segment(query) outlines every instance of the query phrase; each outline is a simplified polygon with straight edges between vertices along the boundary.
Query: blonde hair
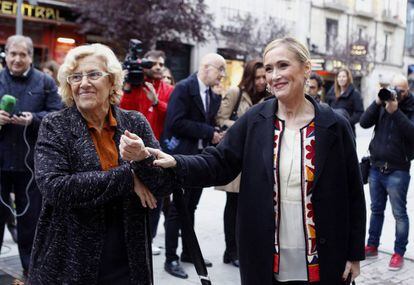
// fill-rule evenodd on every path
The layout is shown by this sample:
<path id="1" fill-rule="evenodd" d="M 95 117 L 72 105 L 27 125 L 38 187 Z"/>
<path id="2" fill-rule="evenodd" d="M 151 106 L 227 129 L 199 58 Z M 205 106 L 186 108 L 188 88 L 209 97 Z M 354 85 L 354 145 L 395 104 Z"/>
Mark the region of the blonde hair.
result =
<path id="1" fill-rule="evenodd" d="M 337 98 L 339 97 L 341 93 L 341 89 L 338 82 L 338 77 L 339 73 L 344 72 L 346 73 L 347 77 L 347 87 L 351 84 L 353 83 L 353 79 L 352 74 L 349 68 L 345 67 L 341 67 L 338 72 L 335 78 L 334 87 L 335 95 Z"/>
<path id="2" fill-rule="evenodd" d="M 264 51 L 263 56 L 263 62 L 267 53 L 272 50 L 279 46 L 283 45 L 284 46 L 290 51 L 295 54 L 297 60 L 303 64 L 305 64 L 311 61 L 311 57 L 309 52 L 305 45 L 304 45 L 296 39 L 291 37 L 286 37 L 282 38 L 279 38 L 274 40 L 267 45 Z"/>
<path id="3" fill-rule="evenodd" d="M 110 94 L 110 103 L 113 105 L 118 104 L 123 94 L 122 89 L 124 77 L 124 73 L 121 65 L 114 53 L 110 48 L 102 44 L 93 44 L 89 45 L 83 45 L 70 50 L 66 56 L 64 62 L 59 69 L 58 76 L 58 80 L 60 84 L 59 92 L 65 105 L 69 107 L 74 104 L 71 88 L 66 78 L 77 68 L 79 60 L 89 56 L 95 56 L 102 59 L 106 70 L 104 70 L 110 74 L 110 79 L 113 84 L 113 88 Z"/>

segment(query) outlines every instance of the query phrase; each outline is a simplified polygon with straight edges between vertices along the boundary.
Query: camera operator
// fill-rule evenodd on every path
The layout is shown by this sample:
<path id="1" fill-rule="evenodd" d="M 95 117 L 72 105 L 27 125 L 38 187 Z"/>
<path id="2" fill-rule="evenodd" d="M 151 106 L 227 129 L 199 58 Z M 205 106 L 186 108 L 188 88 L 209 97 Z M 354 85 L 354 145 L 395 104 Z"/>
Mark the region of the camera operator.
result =
<path id="1" fill-rule="evenodd" d="M 12 98 L 14 107 L 11 113 L 0 107 L 0 186 L 2 201 L 0 205 L 0 248 L 3 240 L 4 225 L 10 213 L 7 205 L 10 198 L 10 193 L 14 191 L 17 215 L 18 247 L 24 273 L 28 270 L 32 245 L 36 226 L 41 206 L 41 196 L 32 175 L 33 167 L 33 152 L 41 120 L 47 113 L 61 108 L 61 100 L 57 92 L 57 87 L 53 79 L 32 67 L 33 53 L 33 43 L 29 37 L 15 35 L 8 38 L 5 46 L 6 58 L 5 56 L 6 66 L 0 73 L 0 102 L 5 102 L 7 98 Z M 30 149 L 29 157 L 25 157 L 29 145 Z M 29 201 L 25 196 L 29 195 Z"/>
<path id="2" fill-rule="evenodd" d="M 148 120 L 156 138 L 159 140 L 163 129 L 169 98 L 173 90 L 173 86 L 163 82 L 163 70 L 166 57 L 164 52 L 159 50 L 147 51 L 143 58 L 153 63 L 151 68 L 143 68 L 144 76 L 144 82 L 136 86 L 131 85 L 131 90 L 124 92 L 124 95 L 121 100 L 120 105 L 121 108 L 129 110 L 135 110 L 141 112 Z"/>
<path id="3" fill-rule="evenodd" d="M 361 127 L 368 128 L 375 126 L 373 138 L 370 143 L 370 152 L 371 168 L 369 176 L 369 181 L 371 201 L 371 213 L 368 242 L 365 250 L 367 258 L 374 258 L 378 256 L 378 249 L 384 218 L 384 212 L 388 196 L 390 200 L 393 214 L 396 221 L 396 237 L 394 245 L 394 253 L 391 258 L 389 265 L 389 270 L 398 270 L 402 268 L 404 261 L 403 257 L 408 243 L 409 223 L 406 207 L 407 194 L 410 178 L 410 165 L 414 152 L 414 96 L 410 93 L 407 79 L 401 75 L 396 75 L 392 81 L 393 88 L 387 89 L 381 89 L 376 99 L 361 116 L 360 123 Z"/>

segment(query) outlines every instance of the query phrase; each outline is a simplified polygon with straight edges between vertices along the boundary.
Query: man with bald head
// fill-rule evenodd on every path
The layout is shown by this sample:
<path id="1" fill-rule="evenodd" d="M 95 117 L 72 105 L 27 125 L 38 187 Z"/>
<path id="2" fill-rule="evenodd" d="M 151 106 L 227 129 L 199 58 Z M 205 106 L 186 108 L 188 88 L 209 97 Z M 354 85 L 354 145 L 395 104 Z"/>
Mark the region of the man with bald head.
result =
<path id="1" fill-rule="evenodd" d="M 164 132 L 161 141 L 163 149 L 171 154 L 198 154 L 206 147 L 210 145 L 219 143 L 223 134 L 215 130 L 215 118 L 221 102 L 221 97 L 216 94 L 212 91 L 211 87 L 220 83 L 221 79 L 225 76 L 226 61 L 223 57 L 215 53 L 211 53 L 204 56 L 201 60 L 198 72 L 191 75 L 177 84 L 170 98 L 165 122 Z M 166 255 L 165 270 L 172 275 L 181 278 L 188 278 L 188 276 L 181 266 L 176 251 L 178 244 L 178 235 L 180 227 L 179 217 L 174 203 L 171 204 L 166 220 Z M 194 227 L 194 215 L 202 193 L 202 188 L 185 188 L 184 201 L 190 214 L 190 218 Z M 183 251 L 181 255 L 181 261 L 186 262 L 192 262 L 185 238 L 183 238 Z M 211 262 L 206 260 L 206 266 L 212 266 Z"/>
<path id="2" fill-rule="evenodd" d="M 378 96 L 375 100 L 362 115 L 360 121 L 361 128 L 369 128 L 375 125 L 374 136 L 369 144 L 371 167 L 369 175 L 369 181 L 371 201 L 371 213 L 368 242 L 365 250 L 367 258 L 376 258 L 378 254 L 378 249 L 384 218 L 384 212 L 387 200 L 389 198 L 396 224 L 394 252 L 389 263 L 389 270 L 398 270 L 402 268 L 404 263 L 404 255 L 408 243 L 409 221 L 406 208 L 407 194 L 410 178 L 409 174 L 411 161 L 414 157 L 414 96 L 410 93 L 407 79 L 401 75 L 397 75 L 392 79 L 390 98 L 384 101 Z"/>

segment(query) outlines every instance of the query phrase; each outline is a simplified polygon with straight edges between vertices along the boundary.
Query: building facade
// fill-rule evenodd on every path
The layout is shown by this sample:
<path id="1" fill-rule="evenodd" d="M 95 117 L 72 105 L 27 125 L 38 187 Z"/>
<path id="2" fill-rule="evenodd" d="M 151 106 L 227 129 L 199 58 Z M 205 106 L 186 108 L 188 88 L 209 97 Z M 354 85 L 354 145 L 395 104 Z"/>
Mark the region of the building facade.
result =
<path id="1" fill-rule="evenodd" d="M 34 45 L 34 64 L 37 68 L 42 62 L 53 59 L 59 63 L 62 63 L 68 50 L 85 42 L 85 36 L 78 33 L 79 28 L 75 22 L 76 18 L 72 10 L 72 5 L 70 1 L 38 0 L 36 5 L 32 5 L 24 2 L 21 9 L 23 17 L 23 34 L 32 38 Z M 0 50 L 4 50 L 5 43 L 8 37 L 16 33 L 16 25 L 17 3 L 13 0 L 0 1 Z"/>
<path id="2" fill-rule="evenodd" d="M 206 0 L 211 12 L 215 15 L 215 23 L 219 33 L 206 44 L 189 43 L 192 47 L 190 53 L 190 70 L 195 71 L 198 67 L 200 57 L 209 52 L 219 52 L 227 58 L 229 72 L 226 85 L 236 85 L 241 75 L 243 62 L 248 58 L 244 50 L 243 40 L 235 41 L 233 47 L 229 48 L 229 42 L 226 37 L 231 31 L 242 34 L 240 18 L 252 17 L 254 21 L 252 37 L 257 33 L 269 29 L 273 26 L 280 26 L 284 28 L 284 34 L 295 37 L 307 44 L 313 59 L 313 67 L 326 81 L 326 90 L 332 85 L 337 71 L 341 66 L 347 66 L 352 70 L 357 86 L 361 91 L 366 106 L 375 98 L 380 85 L 389 83 L 393 75 L 397 73 L 406 73 L 410 60 L 404 60 L 404 50 L 408 40 L 404 46 L 406 24 L 407 0 L 258 0 L 253 3 L 248 0 Z M 257 41 L 261 48 L 264 48 L 264 43 Z M 412 0 L 408 6 L 413 7 Z"/>

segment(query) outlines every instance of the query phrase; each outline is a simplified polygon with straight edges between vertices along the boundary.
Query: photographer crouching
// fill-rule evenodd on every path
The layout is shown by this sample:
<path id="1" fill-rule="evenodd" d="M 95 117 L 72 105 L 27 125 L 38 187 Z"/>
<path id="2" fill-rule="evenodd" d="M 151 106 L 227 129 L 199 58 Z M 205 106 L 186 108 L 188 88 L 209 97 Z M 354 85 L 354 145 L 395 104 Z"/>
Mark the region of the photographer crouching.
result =
<path id="1" fill-rule="evenodd" d="M 392 81 L 392 87 L 388 89 L 384 88 L 380 90 L 376 99 L 361 116 L 360 123 L 361 127 L 368 128 L 375 126 L 374 135 L 369 145 L 371 165 L 369 176 L 369 182 L 371 201 L 371 214 L 369 230 L 369 237 L 365 251 L 367 258 L 376 258 L 378 254 L 378 249 L 384 218 L 384 213 L 388 196 L 390 200 L 393 214 L 396 221 L 396 230 L 394 248 L 394 252 L 389 263 L 389 270 L 398 270 L 402 268 L 404 263 L 404 254 L 408 243 L 409 223 L 406 206 L 408 188 L 410 180 L 410 167 L 411 161 L 414 157 L 414 96 L 410 93 L 407 78 L 401 75 L 396 75 Z"/>

